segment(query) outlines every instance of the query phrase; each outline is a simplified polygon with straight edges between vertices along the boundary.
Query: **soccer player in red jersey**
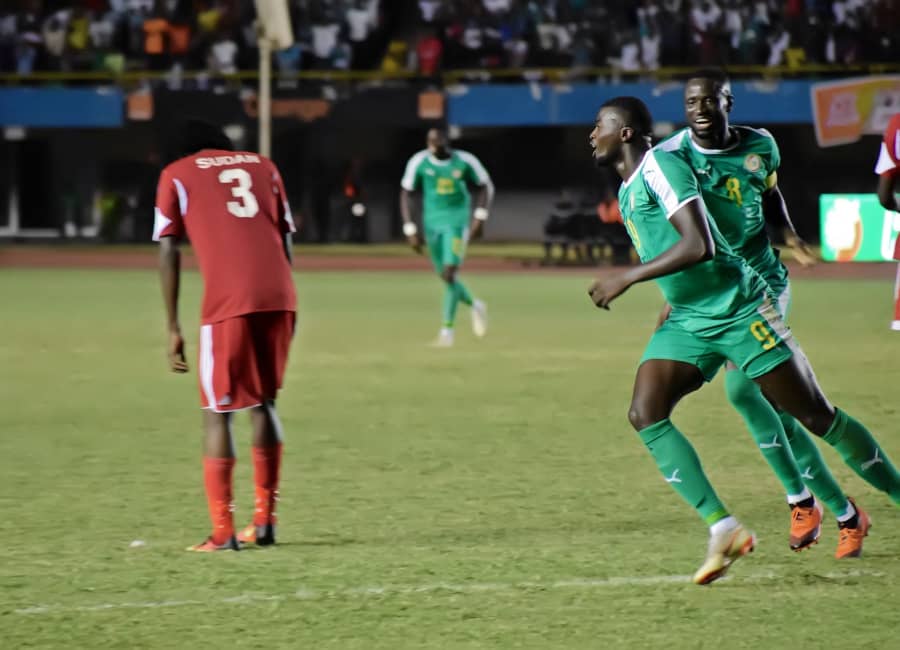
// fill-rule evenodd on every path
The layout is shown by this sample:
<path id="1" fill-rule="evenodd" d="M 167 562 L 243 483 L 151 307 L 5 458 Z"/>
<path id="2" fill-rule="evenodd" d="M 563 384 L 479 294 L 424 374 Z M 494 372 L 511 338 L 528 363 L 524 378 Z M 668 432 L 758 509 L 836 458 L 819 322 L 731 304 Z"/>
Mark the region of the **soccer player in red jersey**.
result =
<path id="1" fill-rule="evenodd" d="M 295 228 L 280 174 L 272 161 L 256 153 L 232 151 L 230 140 L 215 126 L 191 121 L 181 148 L 182 157 L 164 168 L 158 181 L 153 239 L 160 242 L 160 276 L 168 326 L 168 358 L 171 370 L 179 374 L 189 371 L 178 314 L 180 274 L 179 240 L 190 239 L 204 281 L 199 354 L 199 381 L 204 431 L 204 480 L 213 532 L 207 540 L 188 549 L 194 551 L 238 550 L 240 543 L 273 544 L 275 540 L 276 505 L 282 449 L 282 433 L 274 402 L 281 384 L 295 327 L 296 297 L 291 271 L 291 236 Z M 255 490 L 255 510 L 252 522 L 237 535 L 233 523 L 232 473 L 236 461 L 231 430 L 232 412 L 249 410 L 253 433 L 252 444 Z"/>
<path id="2" fill-rule="evenodd" d="M 896 195 L 897 183 L 900 178 L 900 112 L 890 119 L 884 135 L 875 169 L 875 173 L 879 175 L 877 192 L 881 205 L 887 210 L 900 212 L 900 207 Z M 894 290 L 894 315 L 891 330 L 900 330 L 900 264 L 898 264 Z M 894 259 L 900 261 L 900 236 L 896 241 L 893 255 Z"/>

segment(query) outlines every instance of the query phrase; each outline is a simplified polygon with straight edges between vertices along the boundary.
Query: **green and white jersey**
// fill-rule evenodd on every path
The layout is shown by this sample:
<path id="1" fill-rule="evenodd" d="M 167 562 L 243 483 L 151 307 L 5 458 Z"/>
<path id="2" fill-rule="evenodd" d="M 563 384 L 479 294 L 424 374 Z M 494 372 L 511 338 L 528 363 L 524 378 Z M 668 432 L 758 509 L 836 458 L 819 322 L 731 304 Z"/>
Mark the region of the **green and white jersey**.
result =
<path id="1" fill-rule="evenodd" d="M 672 152 L 683 158 L 694 171 L 709 213 L 722 234 L 737 254 L 745 259 L 772 288 L 776 295 L 780 295 L 787 285 L 787 271 L 770 242 L 766 232 L 763 211 L 763 193 L 775 185 L 776 171 L 780 164 L 780 153 L 776 142 L 767 130 L 734 125 L 732 132 L 735 138 L 734 143 L 723 149 L 707 149 L 696 143 L 691 136 L 689 128 L 684 128 L 657 145 L 661 150 Z"/>
<path id="2" fill-rule="evenodd" d="M 463 227 L 467 225 L 470 215 L 470 195 L 467 184 L 486 185 L 492 190 L 491 179 L 481 162 L 471 153 L 461 150 L 453 150 L 449 159 L 441 160 L 429 154 L 426 149 L 413 155 L 408 162 L 400 185 L 407 191 L 423 190 L 423 220 L 425 229 L 432 229 L 446 227 Z"/>
<path id="3" fill-rule="evenodd" d="M 714 258 L 661 278 L 657 281 L 667 301 L 672 307 L 671 321 L 699 334 L 714 333 L 721 324 L 757 307 L 764 296 L 765 283 L 730 247 L 711 218 L 708 223 L 717 249 Z M 681 236 L 669 220 L 676 211 L 691 201 L 703 201 L 693 170 L 679 157 L 656 147 L 648 151 L 630 178 L 620 186 L 619 202 L 625 225 L 642 262 L 648 262 L 675 245 Z"/>

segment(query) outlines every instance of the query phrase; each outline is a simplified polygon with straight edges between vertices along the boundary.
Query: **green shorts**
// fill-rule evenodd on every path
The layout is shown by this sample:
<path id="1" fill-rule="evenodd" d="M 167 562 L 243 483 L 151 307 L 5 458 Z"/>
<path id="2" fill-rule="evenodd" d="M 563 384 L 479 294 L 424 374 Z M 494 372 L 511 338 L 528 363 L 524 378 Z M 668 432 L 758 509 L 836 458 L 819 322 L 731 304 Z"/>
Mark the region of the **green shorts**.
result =
<path id="1" fill-rule="evenodd" d="M 440 273 L 446 266 L 461 266 L 465 256 L 466 247 L 468 240 L 468 227 L 441 226 L 443 227 L 425 229 L 425 240 L 434 268 Z"/>
<path id="2" fill-rule="evenodd" d="M 715 337 L 705 337 L 689 331 L 671 320 L 666 321 L 652 336 L 641 359 L 641 363 L 650 359 L 662 359 L 679 361 L 691 364 L 698 368 L 706 381 L 711 381 L 721 366 L 727 361 L 731 361 L 751 379 L 762 376 L 791 358 L 794 353 L 792 335 L 772 301 L 766 300 L 755 310 L 736 318 Z"/>

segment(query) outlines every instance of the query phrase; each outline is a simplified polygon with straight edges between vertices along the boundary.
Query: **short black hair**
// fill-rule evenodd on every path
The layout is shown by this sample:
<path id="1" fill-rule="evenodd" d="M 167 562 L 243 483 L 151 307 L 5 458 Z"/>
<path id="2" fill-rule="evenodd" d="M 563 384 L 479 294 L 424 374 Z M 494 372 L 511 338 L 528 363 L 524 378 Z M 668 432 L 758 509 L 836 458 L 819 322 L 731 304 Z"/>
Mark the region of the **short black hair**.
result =
<path id="1" fill-rule="evenodd" d="M 636 97 L 630 96 L 618 96 L 610 99 L 603 103 L 601 110 L 604 108 L 615 108 L 625 113 L 627 117 L 627 125 L 637 131 L 638 135 L 647 136 L 652 136 L 653 122 L 651 114 L 645 103 Z"/>
<path id="2" fill-rule="evenodd" d="M 699 79 L 710 80 L 718 84 L 720 88 L 724 91 L 726 95 L 731 96 L 730 80 L 725 70 L 721 68 L 708 67 L 696 70 L 685 78 L 685 82 L 694 79 Z"/>
<path id="3" fill-rule="evenodd" d="M 178 157 L 188 156 L 204 149 L 233 150 L 233 144 L 222 128 L 205 120 L 194 118 L 188 118 L 179 125 L 176 148 Z"/>

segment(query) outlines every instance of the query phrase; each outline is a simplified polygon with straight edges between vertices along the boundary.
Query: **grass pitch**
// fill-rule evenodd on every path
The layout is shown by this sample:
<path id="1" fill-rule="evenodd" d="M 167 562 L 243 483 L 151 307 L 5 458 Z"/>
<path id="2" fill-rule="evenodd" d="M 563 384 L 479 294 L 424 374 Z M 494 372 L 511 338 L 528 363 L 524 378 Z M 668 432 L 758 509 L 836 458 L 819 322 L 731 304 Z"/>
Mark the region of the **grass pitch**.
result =
<path id="1" fill-rule="evenodd" d="M 758 551 L 736 565 L 729 579 L 704 589 L 685 582 L 705 551 L 706 527 L 663 482 L 625 417 L 634 369 L 656 316 L 660 297 L 653 286 L 636 287 L 605 313 L 593 308 L 586 295 L 589 275 L 483 275 L 464 278 L 491 305 L 491 333 L 479 342 L 469 334 L 464 310 L 455 350 L 426 348 L 438 325 L 441 286 L 428 274 L 309 274 L 299 277 L 300 329 L 279 408 L 287 431 L 279 547 L 231 554 L 195 555 L 181 550 L 208 533 L 200 470 L 200 420 L 195 373 L 178 377 L 165 371 L 162 310 L 153 272 L 0 271 L 0 277 L 5 314 L 0 321 L 0 477 L 0 525 L 6 545 L 0 569 L 0 645 L 5 648 L 196 648 L 229 645 L 252 648 L 823 648 L 897 643 L 900 512 L 851 473 L 830 449 L 824 452 L 844 487 L 869 510 L 875 524 L 860 561 L 833 560 L 837 531 L 830 520 L 818 546 L 798 556 L 787 547 L 788 511 L 777 483 L 724 398 L 720 379 L 680 405 L 675 420 L 694 442 L 725 502 L 760 535 Z M 831 399 L 868 423 L 897 462 L 900 458 L 895 382 L 900 337 L 887 331 L 891 288 L 884 282 L 796 282 L 792 324 Z M 239 525 L 251 515 L 252 493 L 247 435 L 242 435 L 236 481 Z M 183 289 L 182 313 L 194 358 L 200 278 L 189 272 Z"/>

